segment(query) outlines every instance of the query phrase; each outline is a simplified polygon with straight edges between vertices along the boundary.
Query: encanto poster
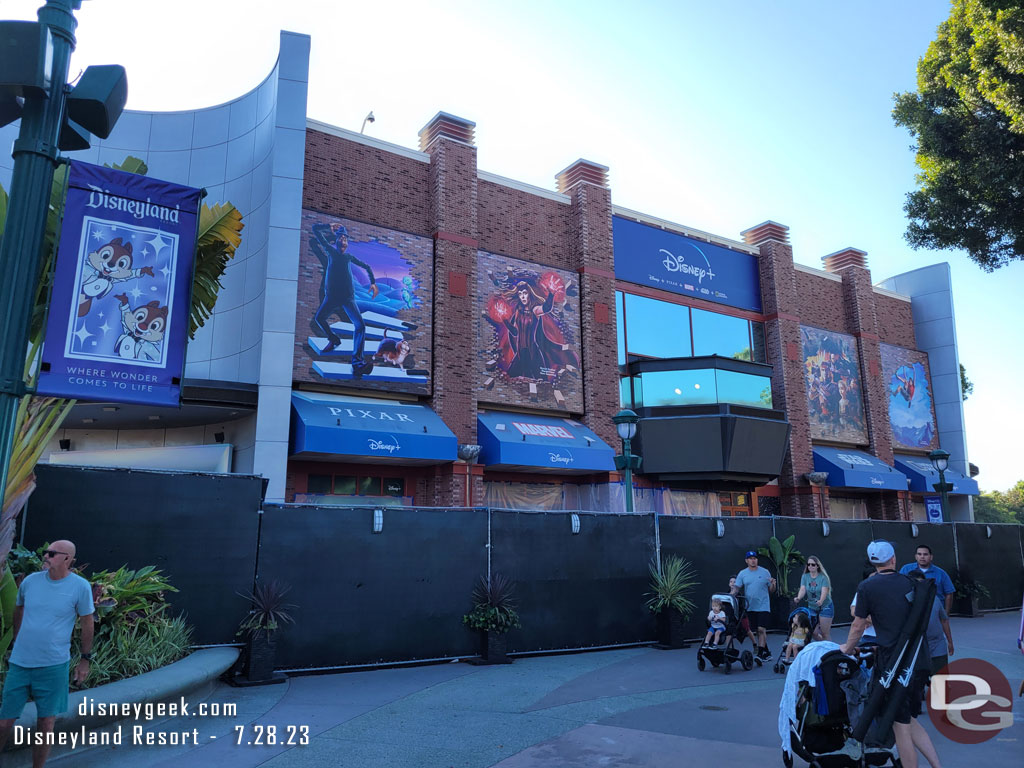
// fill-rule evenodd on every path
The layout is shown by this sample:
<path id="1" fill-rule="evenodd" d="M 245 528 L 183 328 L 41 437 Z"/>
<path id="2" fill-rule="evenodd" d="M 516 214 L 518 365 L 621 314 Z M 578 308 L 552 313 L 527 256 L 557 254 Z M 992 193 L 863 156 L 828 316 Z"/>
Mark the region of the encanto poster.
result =
<path id="1" fill-rule="evenodd" d="M 855 339 L 849 335 L 801 325 L 800 329 L 806 381 L 806 387 L 812 439 L 858 444 L 868 443 L 863 401 L 863 391 Z"/>
<path id="2" fill-rule="evenodd" d="M 555 408 L 575 412 L 583 411 L 580 355 L 579 351 L 580 319 L 579 289 L 573 273 L 508 257 L 479 251 L 477 270 L 477 300 L 479 305 L 478 396 L 479 401 Z"/>

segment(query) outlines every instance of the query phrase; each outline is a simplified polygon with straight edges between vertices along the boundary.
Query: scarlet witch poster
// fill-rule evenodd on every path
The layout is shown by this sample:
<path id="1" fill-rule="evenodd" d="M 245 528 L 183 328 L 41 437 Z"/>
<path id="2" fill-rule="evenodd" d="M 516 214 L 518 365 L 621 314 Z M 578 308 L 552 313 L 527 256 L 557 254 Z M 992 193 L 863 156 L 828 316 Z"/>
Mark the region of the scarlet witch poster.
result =
<path id="1" fill-rule="evenodd" d="M 579 290 L 572 273 L 480 251 L 478 257 L 478 299 L 481 303 L 480 352 L 481 364 L 480 399 L 506 403 L 549 406 L 574 411 L 582 410 L 579 345 Z"/>

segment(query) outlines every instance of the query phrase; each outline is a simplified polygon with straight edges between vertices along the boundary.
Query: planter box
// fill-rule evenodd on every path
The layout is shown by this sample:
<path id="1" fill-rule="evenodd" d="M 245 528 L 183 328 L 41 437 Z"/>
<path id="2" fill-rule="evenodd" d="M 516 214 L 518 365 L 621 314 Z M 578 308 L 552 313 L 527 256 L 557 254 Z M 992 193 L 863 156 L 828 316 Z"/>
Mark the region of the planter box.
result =
<path id="1" fill-rule="evenodd" d="M 658 643 L 656 647 L 667 650 L 689 647 L 685 640 L 684 629 L 685 621 L 682 614 L 678 611 L 673 609 L 667 609 L 657 613 L 657 623 Z"/>

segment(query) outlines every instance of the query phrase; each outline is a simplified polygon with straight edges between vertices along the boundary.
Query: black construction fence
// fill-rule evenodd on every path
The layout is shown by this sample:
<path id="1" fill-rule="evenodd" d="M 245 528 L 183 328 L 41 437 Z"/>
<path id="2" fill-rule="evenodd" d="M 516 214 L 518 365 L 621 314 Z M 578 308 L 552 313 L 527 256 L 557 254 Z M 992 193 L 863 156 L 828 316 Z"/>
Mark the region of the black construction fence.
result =
<path id="1" fill-rule="evenodd" d="M 831 577 L 839 624 L 848 620 L 847 607 L 864 572 L 866 543 L 878 537 L 894 542 L 899 563 L 911 562 L 918 543 L 932 546 L 936 564 L 957 576 L 985 584 L 991 595 L 980 602 L 983 610 L 1019 607 L 1024 585 L 1024 526 L 975 523 L 937 524 L 878 521 L 828 521 L 782 517 L 708 518 L 630 514 L 459 509 L 328 507 L 262 504 L 260 477 L 43 466 L 23 522 L 23 541 L 30 549 L 57 537 L 75 540 L 81 561 L 94 570 L 157 565 L 180 591 L 167 597 L 195 624 L 197 644 L 237 643 L 236 628 L 249 606 L 241 596 L 258 581 L 289 584 L 294 623 L 278 634 L 278 667 L 289 669 L 312 669 L 466 657 L 479 652 L 479 638 L 460 621 L 471 608 L 473 587 L 482 575 L 500 573 L 515 581 L 522 627 L 508 634 L 510 652 L 556 651 L 653 642 L 657 627 L 644 602 L 651 588 L 649 570 L 659 548 L 662 558 L 675 553 L 689 559 L 697 574 L 696 611 L 687 624 L 688 637 L 702 637 L 711 593 L 728 591 L 728 580 L 744 567 L 743 552 L 792 535 L 801 554 L 819 556 Z M 801 569 L 792 570 L 788 581 L 795 594 Z M 790 606 L 773 597 L 781 621 Z"/>

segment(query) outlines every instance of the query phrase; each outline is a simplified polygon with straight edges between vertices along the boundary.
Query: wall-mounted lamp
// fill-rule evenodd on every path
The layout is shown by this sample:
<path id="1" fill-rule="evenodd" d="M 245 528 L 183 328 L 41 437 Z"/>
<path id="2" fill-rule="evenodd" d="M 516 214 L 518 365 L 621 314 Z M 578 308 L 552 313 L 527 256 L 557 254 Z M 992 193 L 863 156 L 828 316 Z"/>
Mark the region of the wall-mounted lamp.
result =
<path id="1" fill-rule="evenodd" d="M 823 537 L 828 537 L 830 533 L 830 526 L 828 521 L 822 521 L 822 533 Z"/>
<path id="2" fill-rule="evenodd" d="M 720 520 L 716 520 L 716 537 L 720 538 L 724 537 L 725 533 L 725 528 L 724 521 Z"/>
<path id="3" fill-rule="evenodd" d="M 580 533 L 580 518 L 578 514 L 573 513 L 571 516 L 571 531 L 574 535 Z"/>
<path id="4" fill-rule="evenodd" d="M 63 438 L 59 440 L 60 451 L 70 451 L 71 447 L 71 440 L 67 438 Z"/>
<path id="5" fill-rule="evenodd" d="M 364 119 L 361 127 L 360 134 L 364 133 L 367 123 L 371 123 L 375 122 L 375 118 L 373 113 L 371 110 Z"/>
<path id="6" fill-rule="evenodd" d="M 216 443 L 221 444 L 225 443 L 225 434 L 223 431 L 219 431 L 214 434 L 214 439 Z"/>
<path id="7" fill-rule="evenodd" d="M 911 523 L 910 528 L 912 536 L 916 539 L 919 535 L 919 526 L 915 523 Z"/>
<path id="8" fill-rule="evenodd" d="M 457 451 L 458 458 L 471 464 L 476 462 L 479 457 L 481 450 L 481 446 L 476 444 L 459 444 Z"/>
<path id="9" fill-rule="evenodd" d="M 382 532 L 383 526 L 383 509 L 375 509 L 373 512 L 373 533 L 378 534 Z"/>
<path id="10" fill-rule="evenodd" d="M 992 534 L 992 530 L 991 526 L 987 525 L 986 528 L 986 538 L 991 538 Z"/>

